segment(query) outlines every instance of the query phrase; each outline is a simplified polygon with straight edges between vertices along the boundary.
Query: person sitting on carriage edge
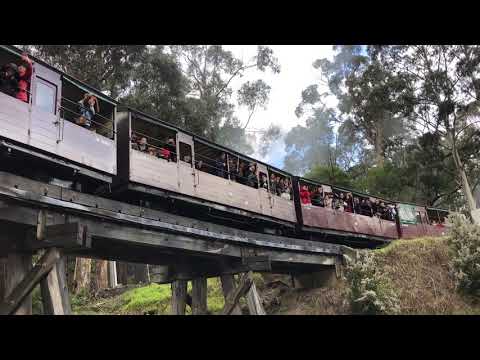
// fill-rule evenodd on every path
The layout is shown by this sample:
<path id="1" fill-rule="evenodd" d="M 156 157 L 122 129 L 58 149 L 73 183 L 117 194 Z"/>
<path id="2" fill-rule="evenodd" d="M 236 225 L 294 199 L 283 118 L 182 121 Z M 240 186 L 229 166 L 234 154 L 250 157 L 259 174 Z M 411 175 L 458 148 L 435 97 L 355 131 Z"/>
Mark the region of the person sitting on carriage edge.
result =
<path id="1" fill-rule="evenodd" d="M 15 98 L 18 87 L 17 68 L 17 64 L 12 63 L 2 66 L 0 73 L 0 92 L 4 93 Z"/>
<path id="2" fill-rule="evenodd" d="M 99 112 L 99 104 L 97 98 L 93 95 L 86 93 L 83 99 L 79 101 L 79 111 L 81 116 L 76 120 L 76 124 L 88 129 L 90 129 L 92 125 L 92 121 L 95 115 L 95 114 Z"/>
<path id="3" fill-rule="evenodd" d="M 16 95 L 16 98 L 24 102 L 28 103 L 30 87 L 30 84 L 33 66 L 31 61 L 26 53 L 22 53 L 21 62 L 18 66 L 18 73 L 17 77 L 18 81 L 18 91 Z"/>

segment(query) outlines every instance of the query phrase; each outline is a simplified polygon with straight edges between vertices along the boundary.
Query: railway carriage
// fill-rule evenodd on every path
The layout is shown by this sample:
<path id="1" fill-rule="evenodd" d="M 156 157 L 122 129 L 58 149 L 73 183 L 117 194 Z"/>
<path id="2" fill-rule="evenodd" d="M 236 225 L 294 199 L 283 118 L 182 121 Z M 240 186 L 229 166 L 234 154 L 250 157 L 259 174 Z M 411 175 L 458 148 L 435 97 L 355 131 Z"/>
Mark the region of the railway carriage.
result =
<path id="1" fill-rule="evenodd" d="M 114 182 L 114 190 L 120 194 L 131 193 L 133 197 L 153 195 L 166 197 L 175 201 L 179 204 L 184 203 L 198 205 L 197 210 L 208 208 L 211 215 L 216 216 L 231 214 L 238 218 L 254 220 L 262 224 L 275 223 L 291 229 L 295 228 L 296 218 L 294 202 L 273 194 L 268 189 L 251 187 L 234 180 L 228 168 L 225 172 L 225 176 L 219 176 L 215 173 L 222 170 L 215 168 L 215 159 L 222 153 L 226 153 L 226 162 L 255 164 L 257 177 L 275 172 L 287 178 L 291 175 L 185 131 L 131 108 L 123 108 L 118 113 L 118 173 Z M 175 161 L 170 161 L 135 149 L 132 145 L 132 137 L 145 137 L 152 148 L 159 149 L 165 146 L 168 138 L 175 138 Z M 205 169 L 199 169 L 196 165 L 203 162 Z M 234 220 L 233 216 L 225 221 Z M 247 221 L 248 226 L 253 225 Z"/>
<path id="2" fill-rule="evenodd" d="M 111 183 L 113 177 L 116 173 L 116 147 L 115 122 L 116 102 L 98 91 L 38 60 L 33 58 L 32 71 L 27 103 L 0 92 L 0 132 L 1 144 L 10 156 L 3 159 L 3 166 L 18 165 L 25 169 L 49 171 L 47 176 L 65 180 L 94 179 L 99 183 Z M 77 125 L 74 119 L 78 117 L 78 101 L 82 99 L 85 93 L 92 93 L 99 99 L 100 113 L 95 117 L 94 132 Z M 0 45 L 0 64 L 15 63 L 20 60 L 21 52 L 13 46 Z"/>

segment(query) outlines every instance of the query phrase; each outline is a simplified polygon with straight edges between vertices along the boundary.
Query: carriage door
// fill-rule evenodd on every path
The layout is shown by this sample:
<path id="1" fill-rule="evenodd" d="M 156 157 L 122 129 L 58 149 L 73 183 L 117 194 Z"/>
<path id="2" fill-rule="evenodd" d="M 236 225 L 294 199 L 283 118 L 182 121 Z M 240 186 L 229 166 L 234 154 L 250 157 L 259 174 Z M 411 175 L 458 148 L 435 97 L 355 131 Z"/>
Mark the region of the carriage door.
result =
<path id="1" fill-rule="evenodd" d="M 272 203 L 270 190 L 269 183 L 268 178 L 269 180 L 269 173 L 267 167 L 261 164 L 257 163 L 257 174 L 259 181 L 260 186 L 261 180 L 261 176 L 266 174 L 267 180 L 267 187 L 266 189 L 259 186 L 259 197 L 260 210 L 263 215 L 272 216 Z"/>
<path id="2" fill-rule="evenodd" d="M 35 64 L 35 73 L 32 77 L 32 91 L 33 103 L 31 116 L 29 145 L 33 146 L 52 153 L 57 153 L 58 147 L 58 143 L 61 137 L 61 126 L 58 108 L 58 97 L 61 92 L 61 78 L 59 74 L 38 64 Z"/>
<path id="3" fill-rule="evenodd" d="M 193 138 L 190 136 L 180 132 L 177 132 L 177 151 L 178 179 L 179 191 L 183 194 L 193 196 L 194 194 L 195 175 L 193 143 Z"/>

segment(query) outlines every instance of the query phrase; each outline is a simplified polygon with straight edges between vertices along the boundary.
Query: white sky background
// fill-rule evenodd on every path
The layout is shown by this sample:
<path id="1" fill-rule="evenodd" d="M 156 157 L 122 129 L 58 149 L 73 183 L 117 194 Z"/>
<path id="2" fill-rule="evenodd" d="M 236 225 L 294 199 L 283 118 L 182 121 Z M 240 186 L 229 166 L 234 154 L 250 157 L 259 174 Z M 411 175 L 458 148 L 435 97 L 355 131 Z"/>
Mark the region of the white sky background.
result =
<path id="1" fill-rule="evenodd" d="M 304 125 L 304 119 L 296 117 L 294 112 L 301 99 L 301 92 L 309 85 L 319 83 L 320 71 L 313 68 L 312 64 L 318 58 L 332 58 L 333 54 L 332 45 L 272 45 L 270 46 L 278 60 L 282 71 L 278 74 L 273 74 L 269 69 L 264 72 L 253 70 L 248 70 L 245 76 L 236 79 L 232 83 L 235 99 L 237 90 L 244 82 L 262 79 L 271 87 L 270 95 L 266 110 L 258 109 L 253 116 L 247 129 L 265 129 L 272 123 L 280 126 L 284 134 L 297 125 Z M 282 169 L 285 152 L 283 140 L 272 145 L 268 155 L 262 159 L 256 152 L 254 157 Z M 224 45 L 225 49 L 230 50 L 237 57 L 247 63 L 256 53 L 257 45 Z M 247 108 L 237 107 L 236 115 L 244 125 L 248 117 Z M 320 92 L 327 90 L 319 88 Z"/>

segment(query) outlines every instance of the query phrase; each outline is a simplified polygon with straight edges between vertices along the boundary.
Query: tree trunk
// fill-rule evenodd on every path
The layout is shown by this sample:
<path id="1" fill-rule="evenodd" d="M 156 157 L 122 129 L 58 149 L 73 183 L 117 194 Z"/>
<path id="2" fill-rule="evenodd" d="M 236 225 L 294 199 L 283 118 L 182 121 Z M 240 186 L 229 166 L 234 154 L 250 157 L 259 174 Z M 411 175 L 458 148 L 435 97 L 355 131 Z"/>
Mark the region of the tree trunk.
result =
<path id="1" fill-rule="evenodd" d="M 137 283 L 144 283 L 146 284 L 150 282 L 149 272 L 148 267 L 148 265 L 144 264 L 135 264 L 135 279 Z"/>
<path id="2" fill-rule="evenodd" d="M 384 138 L 383 140 L 384 134 L 383 128 L 384 127 L 376 125 L 375 141 L 374 145 L 375 157 L 375 162 L 378 167 L 383 167 L 384 165 L 385 156 L 384 151 Z"/>
<path id="3" fill-rule="evenodd" d="M 96 262 L 95 275 L 95 292 L 108 288 L 109 283 L 108 280 L 108 261 L 106 260 L 97 260 Z"/>
<path id="4" fill-rule="evenodd" d="M 473 196 L 464 167 L 457 150 L 453 136 L 450 134 L 449 140 L 452 147 L 453 157 L 455 165 L 460 175 L 462 185 L 462 189 L 464 194 L 469 211 L 472 215 L 473 221 L 480 225 L 478 217 L 473 215 L 476 209 L 476 205 L 475 200 Z"/>
<path id="5" fill-rule="evenodd" d="M 127 285 L 128 279 L 128 263 L 124 262 L 117 262 L 117 279 L 118 283 L 123 285 Z"/>
<path id="6" fill-rule="evenodd" d="M 88 292 L 90 287 L 91 272 L 91 268 L 92 260 L 88 258 L 77 258 L 76 261 L 74 277 L 74 283 L 73 292 L 77 295 L 80 291 L 84 290 Z"/>

